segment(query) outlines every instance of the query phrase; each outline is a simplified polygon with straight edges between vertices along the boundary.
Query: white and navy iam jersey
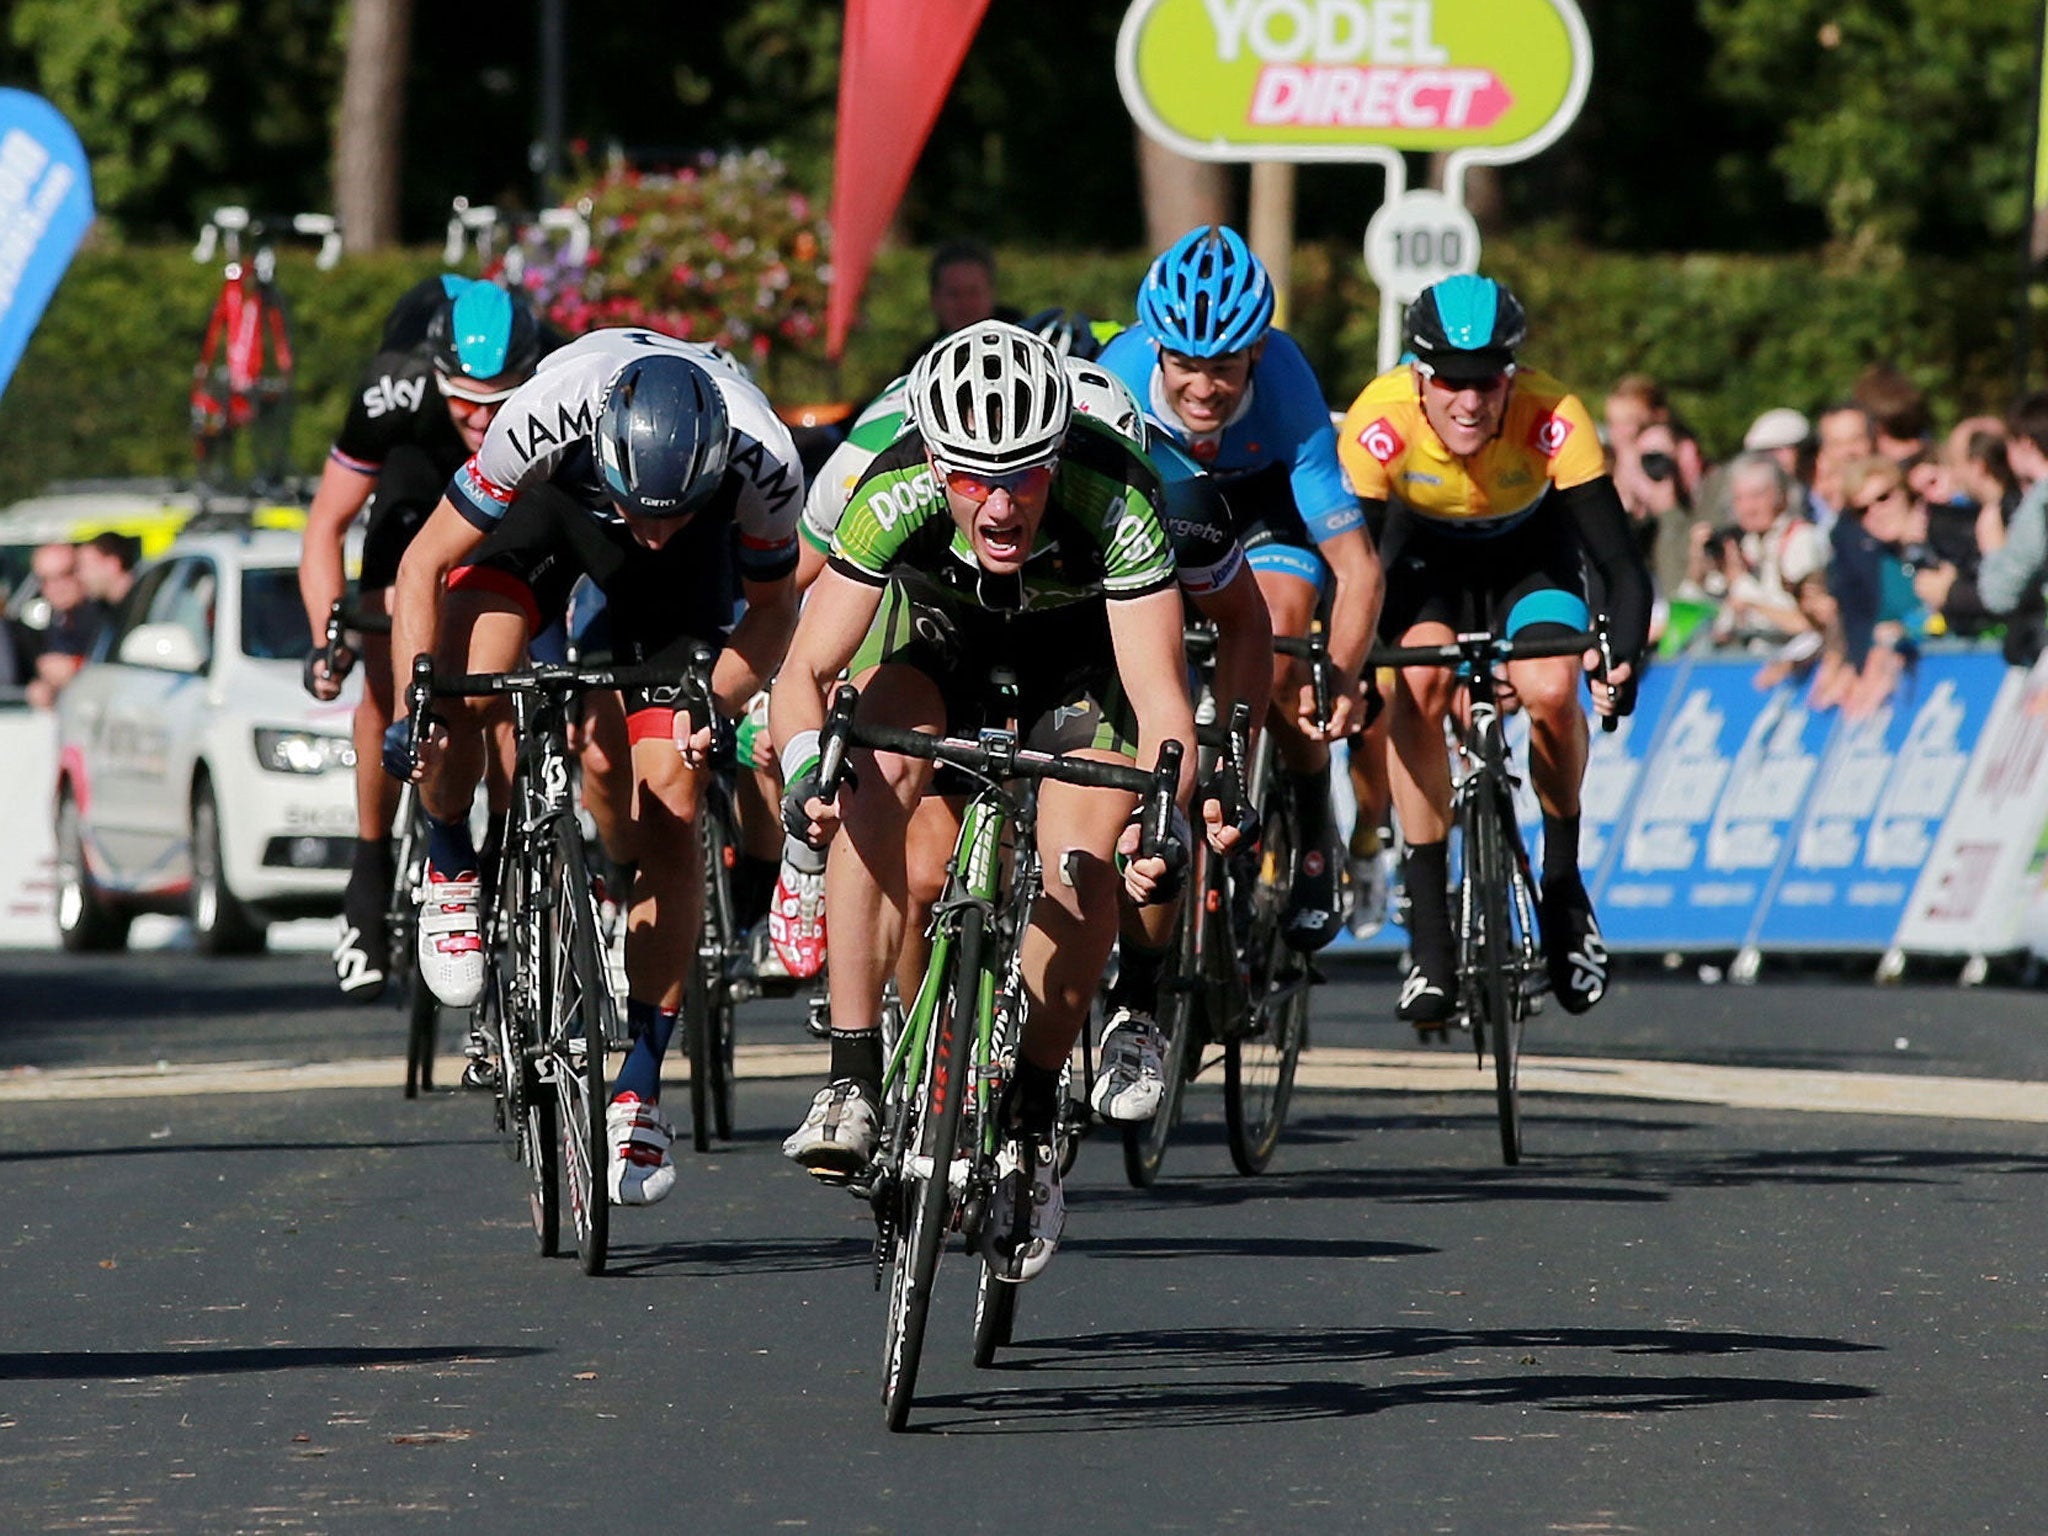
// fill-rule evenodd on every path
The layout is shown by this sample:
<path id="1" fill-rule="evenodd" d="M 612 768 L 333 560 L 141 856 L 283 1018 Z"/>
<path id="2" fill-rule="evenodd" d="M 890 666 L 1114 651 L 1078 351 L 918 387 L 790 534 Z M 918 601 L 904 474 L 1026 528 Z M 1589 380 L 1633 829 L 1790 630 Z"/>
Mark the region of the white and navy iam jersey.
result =
<path id="1" fill-rule="evenodd" d="M 454 475 L 448 498 L 467 520 L 487 532 L 498 524 L 520 491 L 549 482 L 605 521 L 619 521 L 590 441 L 599 408 L 612 381 L 631 361 L 651 355 L 679 353 L 706 370 L 720 388 L 731 424 L 727 476 L 718 500 L 731 499 L 739 567 L 748 580 L 773 580 L 794 569 L 804 490 L 803 470 L 791 436 L 758 387 L 714 349 L 637 328 L 595 330 L 544 358 L 533 377 L 503 404 L 477 453 Z"/>

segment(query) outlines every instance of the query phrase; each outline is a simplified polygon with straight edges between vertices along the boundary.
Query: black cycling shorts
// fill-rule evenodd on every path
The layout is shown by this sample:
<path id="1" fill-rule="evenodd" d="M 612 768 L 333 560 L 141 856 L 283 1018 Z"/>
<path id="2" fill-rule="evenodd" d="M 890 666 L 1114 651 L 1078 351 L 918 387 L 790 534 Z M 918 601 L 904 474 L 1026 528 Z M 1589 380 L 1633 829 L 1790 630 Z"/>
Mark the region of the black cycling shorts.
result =
<path id="1" fill-rule="evenodd" d="M 1137 742 L 1136 719 L 1116 669 L 1104 602 L 1080 602 L 1045 613 L 1005 613 L 947 600 L 892 579 L 872 625 L 850 668 L 853 678 L 882 663 L 910 666 L 936 684 L 945 709 L 948 733 L 971 736 L 984 727 L 1003 728 L 1015 719 L 1022 744 L 1039 751 L 1067 753 L 1091 748 L 1135 757 Z"/>
<path id="2" fill-rule="evenodd" d="M 406 443 L 392 450 L 379 470 L 363 546 L 359 590 L 366 593 L 384 590 L 393 584 L 405 550 L 445 494 L 446 487 L 458 464 L 443 468 L 426 449 Z"/>
<path id="3" fill-rule="evenodd" d="M 1553 591 L 1557 599 L 1532 601 L 1522 612 L 1547 615 L 1532 622 L 1518 621 L 1513 632 L 1533 637 L 1585 628 L 1584 619 L 1571 623 L 1553 616 L 1570 613 L 1573 600 L 1583 616 L 1585 585 L 1583 561 L 1576 536 L 1548 500 L 1517 525 L 1501 533 L 1483 536 L 1460 532 L 1396 506 L 1389 509 L 1380 551 L 1386 582 L 1378 636 L 1394 645 L 1417 623 L 1436 622 L 1460 631 L 1478 626 L 1508 634 L 1510 615 L 1526 600 Z"/>
<path id="4" fill-rule="evenodd" d="M 680 662 L 696 642 L 722 648 L 740 596 L 729 503 L 720 502 L 691 518 L 658 550 L 640 546 L 622 524 L 602 520 L 551 484 L 523 491 L 465 564 L 450 574 L 449 591 L 490 592 L 509 599 L 525 613 L 531 637 L 562 618 L 577 580 L 586 574 L 605 594 L 613 660 L 621 664 Z M 631 739 L 666 735 L 672 724 L 673 689 L 629 691 L 626 701 Z"/>

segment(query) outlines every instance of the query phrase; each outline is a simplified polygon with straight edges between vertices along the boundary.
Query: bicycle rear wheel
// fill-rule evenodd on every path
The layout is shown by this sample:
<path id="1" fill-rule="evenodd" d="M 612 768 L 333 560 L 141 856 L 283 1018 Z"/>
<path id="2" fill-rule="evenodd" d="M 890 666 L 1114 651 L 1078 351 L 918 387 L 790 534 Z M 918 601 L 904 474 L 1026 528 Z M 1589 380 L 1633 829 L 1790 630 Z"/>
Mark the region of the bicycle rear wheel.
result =
<path id="1" fill-rule="evenodd" d="M 1307 959 L 1293 951 L 1284 941 L 1284 914 L 1299 848 L 1295 816 L 1282 774 L 1267 771 L 1262 839 L 1253 857 L 1232 861 L 1224 911 L 1247 915 L 1239 939 L 1239 968 L 1247 983 L 1248 1015 L 1241 1030 L 1231 1032 L 1225 1052 L 1225 1101 L 1228 1136 L 1233 1165 L 1246 1176 L 1266 1170 L 1285 1124 L 1299 1057 L 1306 1035 L 1311 977 Z"/>
<path id="2" fill-rule="evenodd" d="M 605 958 L 597 940 L 597 919 L 578 826 L 566 817 L 557 824 L 548 914 L 550 1026 L 546 1037 L 559 1124 L 559 1140 L 581 1266 L 589 1276 L 602 1273 L 608 1257 L 609 1212 L 605 1056 L 615 1010 Z"/>
<path id="3" fill-rule="evenodd" d="M 1519 1162 L 1521 1147 L 1518 1083 L 1520 1028 L 1518 984 L 1509 974 L 1516 943 L 1508 911 L 1511 862 L 1502 816 L 1513 814 L 1510 807 L 1483 785 L 1466 800 L 1462 818 L 1467 896 L 1463 906 L 1469 917 L 1463 940 L 1464 962 L 1460 979 L 1470 1010 L 1473 1035 L 1493 1057 L 1498 1125 L 1503 1162 L 1511 1166 Z"/>
<path id="4" fill-rule="evenodd" d="M 914 1397 L 935 1277 L 952 1216 L 951 1169 L 961 1126 L 967 1056 L 973 1048 L 984 935 L 981 911 L 970 906 L 963 911 L 960 932 L 954 945 L 951 976 L 931 1018 L 922 1085 L 904 1109 L 916 1118 L 908 1128 L 897 1184 L 900 1220 L 890 1282 L 883 1368 L 883 1400 L 888 1428 L 896 1432 L 905 1426 Z"/>

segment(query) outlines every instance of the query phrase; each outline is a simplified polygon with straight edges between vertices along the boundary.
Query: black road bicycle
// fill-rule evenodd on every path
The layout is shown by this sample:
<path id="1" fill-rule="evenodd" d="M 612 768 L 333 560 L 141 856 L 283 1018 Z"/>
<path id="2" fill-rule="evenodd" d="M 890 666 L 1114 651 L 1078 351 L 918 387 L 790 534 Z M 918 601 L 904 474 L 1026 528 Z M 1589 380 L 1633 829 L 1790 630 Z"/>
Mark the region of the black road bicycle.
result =
<path id="1" fill-rule="evenodd" d="M 1507 1165 L 1519 1163 L 1522 1147 L 1518 1073 L 1525 1020 L 1539 1011 L 1548 980 L 1541 949 L 1536 886 L 1513 803 L 1519 784 L 1499 709 L 1497 668 L 1513 661 L 1601 652 L 1600 678 L 1605 679 L 1610 651 L 1604 622 L 1591 631 L 1536 639 L 1509 639 L 1484 630 L 1463 633 L 1439 645 L 1376 648 L 1368 662 L 1377 667 L 1437 666 L 1454 670 L 1461 696 L 1452 820 L 1462 853 L 1452 895 L 1457 947 L 1458 1002 L 1453 1023 L 1469 1032 L 1481 1068 L 1491 1056 L 1502 1157 Z M 1619 721 L 1608 715 L 1602 729 L 1612 731 Z"/>
<path id="2" fill-rule="evenodd" d="M 434 696 L 499 696 L 511 700 L 517 738 L 510 813 L 485 889 L 485 978 L 477 1024 L 486 1039 L 497 1042 L 493 1108 L 498 1128 L 508 1136 L 508 1154 L 529 1169 L 531 1218 L 540 1253 L 559 1252 L 564 1186 L 581 1266 L 588 1275 L 601 1274 L 608 1258 L 609 1223 L 606 1053 L 628 1047 L 603 943 L 598 898 L 571 789 L 573 762 L 567 737 L 571 701 L 586 691 L 633 688 L 675 689 L 680 708 L 709 709 L 703 683 L 713 653 L 701 646 L 684 670 L 671 665 L 580 667 L 546 664 L 506 673 L 435 677 L 429 657 L 416 658 L 409 697 L 413 755 Z"/>

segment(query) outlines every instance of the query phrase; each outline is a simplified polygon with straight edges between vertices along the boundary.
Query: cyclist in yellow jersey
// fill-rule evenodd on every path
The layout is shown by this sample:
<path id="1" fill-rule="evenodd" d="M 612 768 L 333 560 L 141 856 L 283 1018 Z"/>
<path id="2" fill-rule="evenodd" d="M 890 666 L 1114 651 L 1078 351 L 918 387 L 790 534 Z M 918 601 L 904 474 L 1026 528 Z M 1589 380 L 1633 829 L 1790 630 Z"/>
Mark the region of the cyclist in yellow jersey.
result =
<path id="1" fill-rule="evenodd" d="M 1503 285 L 1463 274 L 1428 288 L 1406 311 L 1403 336 L 1414 360 L 1371 381 L 1348 410 L 1338 434 L 1340 458 L 1369 515 L 1385 512 L 1381 554 L 1388 587 L 1378 633 L 1391 643 L 1428 646 L 1478 624 L 1510 636 L 1537 638 L 1587 629 L 1589 587 L 1608 616 L 1615 665 L 1607 682 L 1593 684 L 1594 706 L 1603 714 L 1627 714 L 1633 705 L 1634 675 L 1648 632 L 1652 587 L 1585 406 L 1557 381 L 1515 362 L 1527 326 L 1521 305 Z M 1600 658 L 1588 655 L 1511 662 L 1505 681 L 1530 716 L 1529 770 L 1545 820 L 1540 924 L 1553 992 L 1570 1013 L 1589 1009 L 1606 991 L 1608 959 L 1578 867 L 1579 793 L 1590 741 L 1578 681 Z M 1442 727 L 1454 696 L 1453 676 L 1442 668 L 1403 670 L 1391 702 L 1389 774 L 1394 803 L 1408 844 L 1403 872 L 1410 898 L 1411 968 L 1402 985 L 1398 1015 L 1424 1028 L 1443 1024 L 1455 1005 L 1455 969 L 1447 891 L 1447 844 L 1451 783 Z"/>

